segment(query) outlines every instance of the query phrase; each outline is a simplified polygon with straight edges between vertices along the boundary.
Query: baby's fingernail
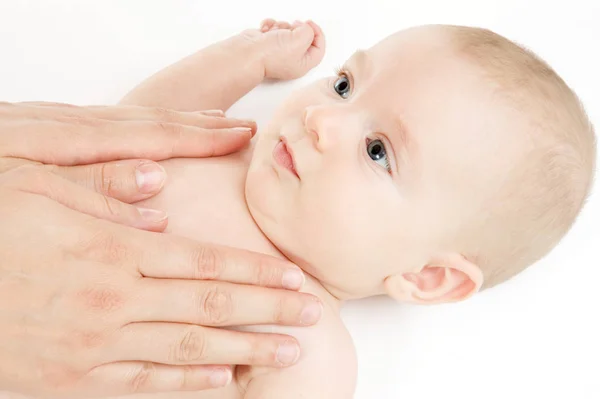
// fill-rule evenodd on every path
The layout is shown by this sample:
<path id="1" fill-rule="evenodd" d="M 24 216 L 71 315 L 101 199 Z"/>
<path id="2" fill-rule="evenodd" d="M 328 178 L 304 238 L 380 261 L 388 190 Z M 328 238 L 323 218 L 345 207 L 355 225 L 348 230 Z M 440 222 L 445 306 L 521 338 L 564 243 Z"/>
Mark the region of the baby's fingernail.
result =
<path id="1" fill-rule="evenodd" d="M 305 279 L 304 274 L 299 270 L 293 270 L 293 269 L 284 272 L 282 280 L 282 286 L 287 289 L 293 290 L 300 289 L 304 285 Z"/>
<path id="2" fill-rule="evenodd" d="M 221 369 L 217 369 L 213 371 L 210 377 L 210 383 L 212 387 L 217 388 L 226 386 L 230 383 L 232 379 L 232 375 L 231 370 L 223 368 Z"/>
<path id="3" fill-rule="evenodd" d="M 166 219 L 167 215 L 165 212 L 158 210 L 146 208 L 139 207 L 137 208 L 140 214 L 143 219 L 149 222 L 156 223 L 164 221 Z"/>
<path id="4" fill-rule="evenodd" d="M 282 365 L 290 365 L 296 362 L 299 357 L 300 352 L 298 345 L 292 342 L 287 341 L 279 346 L 276 356 L 278 362 Z"/>
<path id="5" fill-rule="evenodd" d="M 158 164 L 154 162 L 142 162 L 136 167 L 135 173 L 136 185 L 141 193 L 153 193 L 159 190 L 163 186 L 166 176 L 165 170 Z"/>
<path id="6" fill-rule="evenodd" d="M 322 303 L 315 301 L 308 305 L 304 308 L 301 314 L 301 323 L 305 325 L 310 325 L 314 324 L 321 318 L 322 310 Z"/>

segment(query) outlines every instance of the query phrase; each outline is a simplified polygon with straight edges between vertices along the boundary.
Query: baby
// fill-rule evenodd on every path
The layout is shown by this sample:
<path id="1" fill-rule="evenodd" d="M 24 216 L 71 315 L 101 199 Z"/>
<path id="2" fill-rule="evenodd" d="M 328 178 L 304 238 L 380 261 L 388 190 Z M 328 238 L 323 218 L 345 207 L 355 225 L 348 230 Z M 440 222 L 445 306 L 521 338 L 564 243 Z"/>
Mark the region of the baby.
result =
<path id="1" fill-rule="evenodd" d="M 525 49 L 486 29 L 437 25 L 412 28 L 393 34 L 369 49 L 357 51 L 336 74 L 317 81 L 293 93 L 280 107 L 269 125 L 255 137 L 250 148 L 230 156 L 202 159 L 176 159 L 161 163 L 170 177 L 162 193 L 140 205 L 168 211 L 170 233 L 284 257 L 299 265 L 308 275 L 303 291 L 317 295 L 322 301 L 322 321 L 310 328 L 247 326 L 242 329 L 290 334 L 296 337 L 304 351 L 287 353 L 280 362 L 296 362 L 285 368 L 236 367 L 231 385 L 211 391 L 145 396 L 234 399 L 347 399 L 353 397 L 356 378 L 356 360 L 352 341 L 339 316 L 341 301 L 384 294 L 406 303 L 435 304 L 466 300 L 475 293 L 509 279 L 548 253 L 570 229 L 590 190 L 595 163 L 595 140 L 592 126 L 575 94 L 547 64 Z M 266 78 L 284 80 L 301 77 L 322 60 L 325 43 L 321 30 L 313 21 L 290 24 L 267 19 L 258 30 L 248 30 L 209 47 L 156 74 L 126 96 L 123 104 L 148 105 L 180 110 L 226 109 Z M 216 292 L 214 297 L 227 301 L 227 292 Z"/>

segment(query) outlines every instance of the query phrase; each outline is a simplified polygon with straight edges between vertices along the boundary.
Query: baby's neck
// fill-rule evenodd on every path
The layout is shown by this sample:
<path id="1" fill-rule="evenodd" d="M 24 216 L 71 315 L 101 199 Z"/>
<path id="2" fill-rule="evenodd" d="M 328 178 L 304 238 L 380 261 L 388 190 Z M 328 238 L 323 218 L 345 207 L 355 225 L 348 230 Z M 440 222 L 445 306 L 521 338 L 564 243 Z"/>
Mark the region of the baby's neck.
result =
<path id="1" fill-rule="evenodd" d="M 262 231 L 256 223 L 247 206 L 244 187 L 252 148 L 227 157 L 197 159 L 175 159 L 161 162 L 169 177 L 166 186 L 159 195 L 139 205 L 164 210 L 169 214 L 169 224 L 166 232 L 190 238 L 202 242 L 208 242 L 265 254 L 283 259 L 287 259 Z M 321 284 L 317 279 L 305 272 L 306 282 L 301 291 L 315 295 L 335 309 L 339 309 L 340 301 Z"/>

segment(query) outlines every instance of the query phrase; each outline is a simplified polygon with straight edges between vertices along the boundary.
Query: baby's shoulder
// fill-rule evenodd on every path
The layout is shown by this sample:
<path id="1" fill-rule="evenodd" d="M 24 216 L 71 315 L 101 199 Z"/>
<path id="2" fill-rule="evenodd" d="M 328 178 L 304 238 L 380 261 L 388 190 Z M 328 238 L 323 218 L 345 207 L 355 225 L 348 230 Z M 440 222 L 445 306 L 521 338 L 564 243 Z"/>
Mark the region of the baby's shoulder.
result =
<path id="1" fill-rule="evenodd" d="M 236 382 L 241 391 L 245 393 L 244 399 L 264 399 L 279 398 L 292 399 L 296 398 L 331 399 L 349 399 L 353 397 L 356 382 L 357 364 L 356 353 L 352 339 L 341 318 L 337 309 L 329 308 L 326 304 L 321 320 L 315 326 L 298 328 L 275 327 L 267 328 L 253 328 L 254 331 L 259 331 L 286 334 L 293 336 L 297 339 L 301 347 L 300 358 L 294 366 L 279 369 L 238 366 L 236 370 Z"/>

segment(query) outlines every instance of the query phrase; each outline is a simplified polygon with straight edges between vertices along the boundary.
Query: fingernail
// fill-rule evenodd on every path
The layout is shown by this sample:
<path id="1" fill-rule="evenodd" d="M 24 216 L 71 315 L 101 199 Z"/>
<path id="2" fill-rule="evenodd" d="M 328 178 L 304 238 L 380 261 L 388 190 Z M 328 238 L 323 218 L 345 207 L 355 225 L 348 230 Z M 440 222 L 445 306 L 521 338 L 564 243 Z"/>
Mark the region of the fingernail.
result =
<path id="1" fill-rule="evenodd" d="M 135 173 L 137 187 L 141 193 L 152 193 L 157 191 L 163 186 L 166 176 L 165 170 L 158 164 L 154 162 L 142 162 L 137 167 Z"/>
<path id="2" fill-rule="evenodd" d="M 307 325 L 311 325 L 315 323 L 320 319 L 322 312 L 322 303 L 314 301 L 304 308 L 301 314 L 301 323 Z"/>
<path id="3" fill-rule="evenodd" d="M 210 377 L 210 382 L 211 386 L 215 388 L 227 386 L 231 382 L 232 378 L 232 372 L 228 369 L 217 369 L 213 371 Z"/>
<path id="4" fill-rule="evenodd" d="M 282 279 L 282 285 L 284 288 L 293 290 L 300 289 L 304 284 L 305 280 L 305 276 L 301 271 L 297 270 L 288 270 L 284 272 Z"/>
<path id="5" fill-rule="evenodd" d="M 142 218 L 147 221 L 155 223 L 164 221 L 166 219 L 167 215 L 165 212 L 158 210 L 146 208 L 139 207 L 137 208 Z"/>
<path id="6" fill-rule="evenodd" d="M 283 365 L 290 365 L 296 362 L 300 354 L 298 345 L 292 342 L 287 341 L 279 346 L 276 354 L 277 362 Z"/>
<path id="7" fill-rule="evenodd" d="M 247 127 L 235 127 L 230 129 L 236 132 L 238 132 L 251 133 L 252 129 Z"/>
<path id="8" fill-rule="evenodd" d="M 210 116 L 224 116 L 224 112 L 221 110 L 206 110 L 204 111 L 200 111 L 200 113 Z"/>

